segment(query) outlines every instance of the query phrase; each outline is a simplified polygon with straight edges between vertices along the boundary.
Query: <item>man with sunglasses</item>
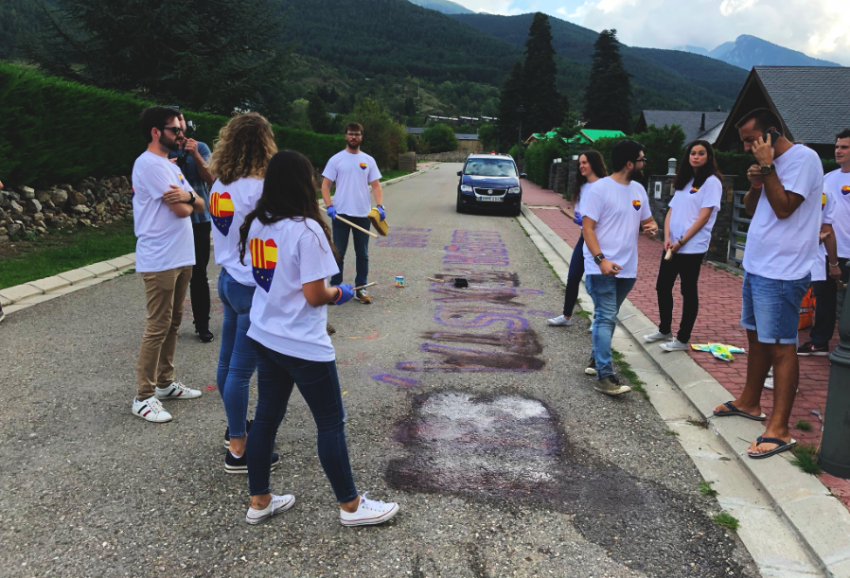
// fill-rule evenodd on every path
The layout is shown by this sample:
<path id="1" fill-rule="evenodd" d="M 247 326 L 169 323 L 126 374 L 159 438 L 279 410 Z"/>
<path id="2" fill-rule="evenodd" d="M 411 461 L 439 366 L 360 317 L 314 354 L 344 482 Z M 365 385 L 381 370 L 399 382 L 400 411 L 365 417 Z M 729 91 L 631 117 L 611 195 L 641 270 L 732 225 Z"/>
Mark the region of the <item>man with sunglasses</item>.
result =
<path id="1" fill-rule="evenodd" d="M 140 116 L 140 127 L 149 147 L 135 162 L 132 173 L 134 230 L 137 237 L 136 256 L 136 269 L 142 276 L 145 286 L 147 321 L 137 365 L 137 394 L 132 405 L 132 413 L 148 421 L 158 423 L 170 421 L 173 416 L 163 408 L 160 399 L 190 399 L 200 397 L 203 392 L 186 387 L 174 379 L 173 361 L 184 302 L 195 262 L 193 235 L 190 214 L 205 212 L 205 201 L 195 193 L 178 166 L 168 160 L 169 151 L 179 151 L 183 138 L 183 131 L 177 119 L 179 112 L 172 108 L 156 106 L 145 109 Z"/>
<path id="2" fill-rule="evenodd" d="M 339 273 L 331 278 L 330 285 L 340 285 L 343 280 L 343 264 L 350 233 L 353 234 L 356 263 L 355 287 L 368 284 L 369 256 L 368 258 L 368 235 L 351 227 L 335 217 L 339 215 L 369 231 L 371 223 L 367 217 L 371 209 L 370 190 L 374 195 L 381 220 L 385 220 L 385 211 L 382 204 L 383 196 L 380 182 L 381 174 L 373 157 L 360 150 L 363 134 L 363 127 L 358 123 L 350 123 L 345 128 L 346 148 L 332 157 L 328 162 L 323 172 L 322 194 L 328 214 L 332 220 L 333 241 L 339 254 Z M 371 298 L 363 289 L 355 291 L 355 298 L 364 304 L 371 304 Z M 331 185 L 336 183 L 336 194 L 331 198 Z"/>
<path id="3" fill-rule="evenodd" d="M 209 328 L 210 312 L 210 292 L 207 271 L 210 255 L 211 221 L 208 209 L 209 203 L 209 188 L 216 180 L 208 168 L 211 154 L 207 144 L 187 137 L 187 123 L 181 111 L 177 119 L 184 135 L 179 151 L 169 151 L 169 159 L 175 159 L 181 170 L 196 194 L 203 199 L 207 208 L 201 213 L 194 213 L 190 216 L 193 232 L 195 256 L 195 262 L 190 283 L 189 293 L 195 332 L 202 343 L 213 342 L 214 336 Z"/>
<path id="4" fill-rule="evenodd" d="M 631 391 L 628 386 L 621 384 L 613 369 L 611 343 L 620 307 L 635 284 L 638 260 L 637 241 L 640 228 L 649 237 L 655 236 L 658 228 L 652 216 L 646 191 L 639 181 L 647 161 L 641 144 L 632 140 L 622 140 L 614 146 L 611 153 L 613 174 L 598 180 L 586 195 L 582 195 L 582 207 L 586 288 L 594 303 L 594 322 L 592 328 L 592 353 L 589 366 L 584 373 L 597 376 L 596 391 L 612 396 L 620 395 Z"/>

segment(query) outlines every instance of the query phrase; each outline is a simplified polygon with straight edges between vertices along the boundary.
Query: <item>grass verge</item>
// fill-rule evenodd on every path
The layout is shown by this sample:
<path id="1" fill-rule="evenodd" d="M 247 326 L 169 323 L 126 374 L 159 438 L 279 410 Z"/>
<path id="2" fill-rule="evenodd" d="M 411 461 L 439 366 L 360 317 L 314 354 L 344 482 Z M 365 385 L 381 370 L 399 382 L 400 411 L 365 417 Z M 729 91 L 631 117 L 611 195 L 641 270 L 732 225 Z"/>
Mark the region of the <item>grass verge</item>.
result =
<path id="1" fill-rule="evenodd" d="M 711 487 L 713 482 L 705 481 L 701 481 L 699 488 L 700 493 L 707 496 L 713 497 L 718 495 L 718 492 Z"/>
<path id="2" fill-rule="evenodd" d="M 813 428 L 811 423 L 807 421 L 803 420 L 799 420 L 794 424 L 794 428 L 804 432 L 810 432 Z"/>
<path id="3" fill-rule="evenodd" d="M 616 350 L 612 350 L 612 359 L 619 372 L 632 383 L 631 390 L 641 393 L 644 399 L 649 399 L 649 395 L 645 388 L 645 384 L 631 368 L 630 364 L 624 360 L 623 354 Z"/>
<path id="4" fill-rule="evenodd" d="M 794 458 L 790 463 L 796 466 L 804 472 L 809 474 L 816 475 L 820 474 L 822 471 L 818 464 L 818 448 L 813 445 L 800 444 L 791 449 Z"/>
<path id="5" fill-rule="evenodd" d="M 717 523 L 717 524 L 726 528 L 733 532 L 737 532 L 739 525 L 739 521 L 733 516 L 725 512 L 714 516 L 713 520 Z"/>
<path id="6" fill-rule="evenodd" d="M 383 182 L 411 174 L 411 171 L 399 170 L 390 170 L 383 173 L 380 182 Z"/>
<path id="7" fill-rule="evenodd" d="M 136 242 L 132 221 L 122 221 L 95 228 L 53 231 L 32 241 L 23 241 L 14 243 L 14 253 L 0 256 L 0 289 L 25 283 L 134 252 Z"/>

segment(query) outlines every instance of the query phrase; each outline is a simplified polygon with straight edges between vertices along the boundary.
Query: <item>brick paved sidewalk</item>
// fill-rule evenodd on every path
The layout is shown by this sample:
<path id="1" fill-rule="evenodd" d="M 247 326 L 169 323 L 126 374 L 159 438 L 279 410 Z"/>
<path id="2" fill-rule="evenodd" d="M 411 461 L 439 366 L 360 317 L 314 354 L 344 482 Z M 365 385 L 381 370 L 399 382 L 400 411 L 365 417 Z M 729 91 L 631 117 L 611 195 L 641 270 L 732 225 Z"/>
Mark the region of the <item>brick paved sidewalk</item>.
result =
<path id="1" fill-rule="evenodd" d="M 747 348 L 746 332 L 740 326 L 742 278 L 728 271 L 703 263 L 699 282 L 700 312 L 692 336 L 692 343 L 718 342 Z M 791 419 L 792 435 L 800 443 L 820 445 L 822 422 L 812 411 L 824 414 L 830 361 L 825 357 L 802 357 L 800 361 L 800 385 Z M 660 241 L 639 237 L 639 259 L 637 283 L 627 298 L 655 323 L 659 322 L 655 284 L 662 253 Z M 689 355 L 733 395 L 738 396 L 744 388 L 746 376 L 746 355 L 736 355 L 733 362 L 718 361 L 709 353 L 690 350 Z M 558 209 L 536 208 L 532 212 L 573 248 L 581 230 Z M 571 203 L 552 191 L 546 190 L 527 180 L 523 182 L 523 201 L 530 206 L 572 207 Z M 846 505 L 850 508 L 850 482 L 823 473 L 819 478 Z M 681 299 L 678 294 L 678 280 L 674 293 L 674 333 L 681 316 Z M 772 408 L 773 392 L 766 389 L 762 399 L 763 411 L 769 414 Z M 792 426 L 799 420 L 809 422 L 814 430 L 806 433 Z M 837 330 L 829 349 L 834 349 L 838 343 Z M 808 338 L 808 329 L 801 332 L 801 342 Z"/>

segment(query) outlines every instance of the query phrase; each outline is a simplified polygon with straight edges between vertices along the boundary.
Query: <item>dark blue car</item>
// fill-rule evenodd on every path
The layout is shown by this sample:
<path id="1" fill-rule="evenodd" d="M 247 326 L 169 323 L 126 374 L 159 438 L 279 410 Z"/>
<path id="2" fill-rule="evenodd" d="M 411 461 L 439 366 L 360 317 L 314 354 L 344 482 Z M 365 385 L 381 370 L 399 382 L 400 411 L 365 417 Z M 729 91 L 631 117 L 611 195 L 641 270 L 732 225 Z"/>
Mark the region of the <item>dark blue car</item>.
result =
<path id="1" fill-rule="evenodd" d="M 507 212 L 512 215 L 519 215 L 521 210 L 522 192 L 520 179 L 526 177 L 524 173 L 520 174 L 511 155 L 493 154 L 475 154 L 468 157 L 462 170 L 457 173 L 460 178 L 457 190 L 457 212 L 463 213 L 473 208 L 482 208 Z"/>

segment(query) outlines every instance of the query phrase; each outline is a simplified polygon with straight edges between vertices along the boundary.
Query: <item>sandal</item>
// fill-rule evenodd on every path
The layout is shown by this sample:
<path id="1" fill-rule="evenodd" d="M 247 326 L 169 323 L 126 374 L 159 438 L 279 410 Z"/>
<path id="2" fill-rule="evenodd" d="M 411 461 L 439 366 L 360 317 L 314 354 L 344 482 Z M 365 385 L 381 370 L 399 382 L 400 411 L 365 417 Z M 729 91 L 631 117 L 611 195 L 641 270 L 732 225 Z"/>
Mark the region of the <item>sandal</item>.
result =
<path id="1" fill-rule="evenodd" d="M 766 420 L 766 416 L 763 412 L 758 416 L 746 413 L 740 410 L 733 405 L 732 401 L 730 401 L 723 404 L 730 411 L 724 411 L 720 412 L 716 411 L 713 412 L 714 416 L 719 417 L 724 417 L 737 416 L 742 417 L 756 421 L 763 422 Z"/>

